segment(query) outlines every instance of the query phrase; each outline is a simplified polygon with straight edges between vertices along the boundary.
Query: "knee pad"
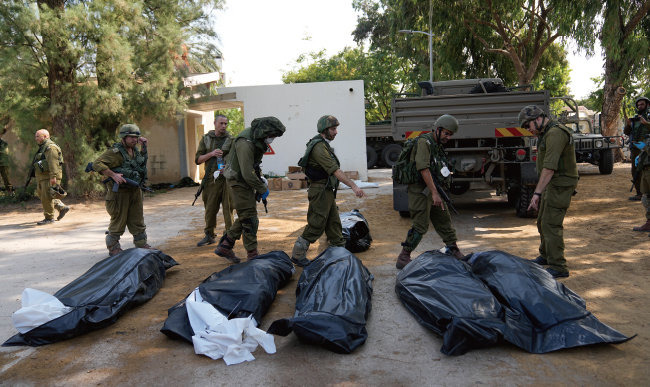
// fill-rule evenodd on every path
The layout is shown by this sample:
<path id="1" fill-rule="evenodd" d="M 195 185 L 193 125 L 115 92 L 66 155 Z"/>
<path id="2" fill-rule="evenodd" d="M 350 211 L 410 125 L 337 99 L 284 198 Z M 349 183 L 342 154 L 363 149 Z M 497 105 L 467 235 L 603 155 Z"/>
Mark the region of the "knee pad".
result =
<path id="1" fill-rule="evenodd" d="M 253 217 L 255 218 L 246 218 L 241 220 L 241 224 L 242 226 L 243 232 L 252 236 L 256 236 L 258 228 L 259 222 L 258 217 Z"/>
<path id="2" fill-rule="evenodd" d="M 423 236 L 422 234 L 421 234 L 413 228 L 411 228 L 408 232 L 407 236 L 406 241 L 401 244 L 404 248 L 404 249 L 408 251 L 412 251 L 417 247 L 421 240 Z"/>

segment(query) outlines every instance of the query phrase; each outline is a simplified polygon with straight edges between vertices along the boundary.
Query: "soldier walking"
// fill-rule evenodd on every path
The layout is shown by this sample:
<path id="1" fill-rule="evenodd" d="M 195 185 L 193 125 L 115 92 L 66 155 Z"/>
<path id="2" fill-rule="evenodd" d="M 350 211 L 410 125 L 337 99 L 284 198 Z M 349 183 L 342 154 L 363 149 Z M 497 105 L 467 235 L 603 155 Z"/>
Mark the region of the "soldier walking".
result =
<path id="1" fill-rule="evenodd" d="M 339 162 L 330 145 L 338 133 L 339 120 L 331 115 L 323 115 L 317 122 L 317 128 L 318 134 L 307 143 L 304 156 L 300 159 L 299 164 L 304 170 L 309 182 L 308 195 L 309 204 L 307 216 L 307 225 L 302 233 L 297 239 L 294 245 L 291 258 L 292 262 L 298 266 L 303 267 L 311 263 L 306 257 L 309 246 L 315 242 L 325 233 L 329 246 L 345 246 L 345 241 L 342 234 L 342 227 L 336 202 L 336 192 L 340 181 L 351 187 L 356 196 L 360 198 L 366 194 L 358 186 L 341 171 Z"/>
<path id="2" fill-rule="evenodd" d="M 644 96 L 642 96 L 637 98 L 635 102 L 636 112 L 635 116 L 627 119 L 624 129 L 624 134 L 629 136 L 629 144 L 631 163 L 631 172 L 633 179 L 637 174 L 637 167 L 635 163 L 636 157 L 640 155 L 641 151 L 635 144 L 641 142 L 642 144 L 650 133 L 650 99 Z M 636 191 L 635 195 L 628 198 L 631 200 L 642 200 L 642 194 L 640 186 L 641 179 L 637 178 L 634 182 L 634 187 Z M 650 224 L 647 230 L 636 230 L 639 231 L 650 231 Z"/>
<path id="3" fill-rule="evenodd" d="M 233 203 L 238 215 L 232 226 L 224 233 L 214 253 L 234 263 L 239 263 L 240 259 L 234 255 L 233 248 L 236 241 L 242 236 L 248 259 L 255 258 L 258 254 L 257 234 L 259 223 L 256 206 L 256 199 L 265 200 L 269 193 L 268 187 L 261 175 L 261 160 L 268 147 L 276 137 L 282 136 L 286 129 L 279 119 L 275 117 L 254 118 L 250 127 L 241 132 L 234 140 L 227 157 L 224 172 L 227 182 L 232 191 Z"/>
<path id="4" fill-rule="evenodd" d="M 445 114 L 439 117 L 434 124 L 434 131 L 419 136 L 411 154 L 411 161 L 415 162 L 416 169 L 420 174 L 420 181 L 408 185 L 408 204 L 413 226 L 408 232 L 406 240 L 401 244 L 403 248 L 397 258 L 396 265 L 397 269 L 401 269 L 411 262 L 410 254 L 419 244 L 422 238 L 427 233 L 429 221 L 446 246 L 446 251 L 458 259 L 462 260 L 463 256 L 458 247 L 456 233 L 451 221 L 451 217 L 434 183 L 434 177 L 448 188 L 450 177 L 449 165 L 443 146 L 458 130 L 458 122 L 453 116 Z"/>
<path id="5" fill-rule="evenodd" d="M 231 207 L 231 191 L 222 172 L 224 165 L 223 161 L 231 144 L 232 139 L 230 133 L 227 132 L 228 120 L 224 115 L 217 115 L 215 119 L 215 129 L 204 135 L 199 144 L 195 157 L 195 163 L 199 165 L 205 163 L 205 173 L 202 182 L 202 199 L 204 203 L 205 213 L 204 217 L 205 221 L 204 238 L 197 242 L 198 247 L 215 243 L 216 216 L 221 205 L 226 230 L 232 227 L 233 215 Z"/>
<path id="6" fill-rule="evenodd" d="M 45 129 L 41 129 L 35 132 L 35 140 L 39 147 L 33 159 L 32 164 L 37 182 L 37 192 L 42 204 L 45 218 L 36 224 L 41 225 L 49 224 L 54 222 L 54 209 L 58 211 L 57 220 L 61 220 L 70 210 L 60 199 L 66 196 L 65 191 L 60 187 L 59 183 L 62 179 L 62 170 L 63 160 L 61 148 L 51 140 L 49 132 Z"/>
<path id="7" fill-rule="evenodd" d="M 122 250 L 119 240 L 126 227 L 133 236 L 133 244 L 139 248 L 151 248 L 147 242 L 146 226 L 144 222 L 143 211 L 143 194 L 141 188 L 147 178 L 147 139 L 141 136 L 140 129 L 134 124 L 126 124 L 121 127 L 119 131 L 120 142 L 116 143 L 97 158 L 93 163 L 93 169 L 110 179 L 105 184 L 107 190 L 105 207 L 111 218 L 105 240 L 110 257 L 117 254 Z M 115 182 L 120 186 L 116 193 L 112 189 Z M 129 185 L 125 178 L 134 181 L 137 185 Z M 141 150 L 136 147 L 142 143 Z"/>
<path id="8" fill-rule="evenodd" d="M 532 198 L 529 205 L 528 210 L 538 210 L 537 225 L 540 238 L 539 256 L 531 261 L 541 265 L 549 265 L 546 271 L 555 278 L 569 277 L 569 273 L 564 255 L 563 222 L 579 179 L 575 155 L 575 151 L 571 129 L 554 120 L 549 119 L 543 111 L 537 105 L 530 105 L 523 108 L 519 114 L 519 122 L 521 127 L 538 136 L 538 152 L 536 164 L 539 178 Z"/>

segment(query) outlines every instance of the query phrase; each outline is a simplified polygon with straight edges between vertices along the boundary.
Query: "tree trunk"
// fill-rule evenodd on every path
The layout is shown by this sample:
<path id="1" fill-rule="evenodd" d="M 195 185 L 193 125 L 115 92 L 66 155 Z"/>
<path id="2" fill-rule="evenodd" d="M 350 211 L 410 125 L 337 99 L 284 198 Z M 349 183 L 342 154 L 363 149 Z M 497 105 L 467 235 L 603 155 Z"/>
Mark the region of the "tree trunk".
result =
<path id="1" fill-rule="evenodd" d="M 628 73 L 619 67 L 622 67 L 612 59 L 606 59 L 605 70 L 605 80 L 603 90 L 602 123 L 603 121 L 602 135 L 607 136 L 617 135 L 618 131 L 620 109 L 624 94 L 620 92 L 623 82 L 619 79 L 621 73 Z"/>

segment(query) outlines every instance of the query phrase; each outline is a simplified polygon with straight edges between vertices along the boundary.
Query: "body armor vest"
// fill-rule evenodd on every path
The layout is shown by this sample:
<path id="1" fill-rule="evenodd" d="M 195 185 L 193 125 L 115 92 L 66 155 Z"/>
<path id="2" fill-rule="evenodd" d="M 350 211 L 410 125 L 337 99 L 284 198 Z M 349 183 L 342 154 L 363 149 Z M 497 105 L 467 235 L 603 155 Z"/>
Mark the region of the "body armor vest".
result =
<path id="1" fill-rule="evenodd" d="M 113 172 L 122 174 L 125 177 L 133 180 L 142 185 L 147 180 L 147 169 L 146 165 L 147 161 L 147 153 L 146 148 L 143 148 L 143 152 L 138 151 L 137 148 L 133 148 L 134 156 L 132 159 L 122 143 L 116 143 L 112 146 L 118 149 L 123 158 L 123 162 L 121 166 L 112 169 Z"/>

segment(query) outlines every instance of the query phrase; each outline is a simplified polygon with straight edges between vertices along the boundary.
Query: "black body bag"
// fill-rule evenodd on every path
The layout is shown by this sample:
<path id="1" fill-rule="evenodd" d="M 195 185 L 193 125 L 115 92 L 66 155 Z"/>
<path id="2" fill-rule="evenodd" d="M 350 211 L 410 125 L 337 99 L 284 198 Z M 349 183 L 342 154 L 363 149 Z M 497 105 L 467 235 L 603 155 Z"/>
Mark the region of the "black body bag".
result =
<path id="1" fill-rule="evenodd" d="M 345 248 L 351 252 L 356 253 L 365 251 L 369 249 L 372 241 L 372 238 L 369 231 L 369 224 L 363 215 L 356 209 L 352 211 L 342 213 L 339 215 L 342 225 L 342 233 L 345 240 Z"/>

